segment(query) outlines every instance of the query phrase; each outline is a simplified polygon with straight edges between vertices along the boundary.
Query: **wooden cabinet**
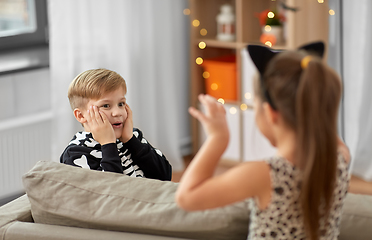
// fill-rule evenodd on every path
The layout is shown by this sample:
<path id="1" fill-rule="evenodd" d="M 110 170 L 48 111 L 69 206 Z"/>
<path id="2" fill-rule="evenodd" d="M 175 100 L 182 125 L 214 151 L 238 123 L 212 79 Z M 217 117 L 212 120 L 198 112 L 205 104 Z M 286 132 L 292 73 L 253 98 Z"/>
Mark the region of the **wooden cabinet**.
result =
<path id="1" fill-rule="evenodd" d="M 190 81 L 190 104 L 195 107 L 198 107 L 198 101 L 197 96 L 201 93 L 206 93 L 205 80 L 203 77 L 204 68 L 196 63 L 197 58 L 207 59 L 234 54 L 236 55 L 236 73 L 237 101 L 225 101 L 226 108 L 233 108 L 237 110 L 235 113 L 238 117 L 227 117 L 233 121 L 229 123 L 234 129 L 232 134 L 237 142 L 231 143 L 238 145 L 239 152 L 236 154 L 236 146 L 234 146 L 234 156 L 239 155 L 238 159 L 233 160 L 241 161 L 248 158 L 244 150 L 244 145 L 249 143 L 243 135 L 251 129 L 254 124 L 254 114 L 252 114 L 252 104 L 251 93 L 247 94 L 250 88 L 244 80 L 243 57 L 242 51 L 249 44 L 260 44 L 261 28 L 257 14 L 266 9 L 279 9 L 278 6 L 282 6 L 280 2 L 285 2 L 286 5 L 297 9 L 297 11 L 285 10 L 286 19 L 284 29 L 285 40 L 280 44 L 274 46 L 274 48 L 283 49 L 293 49 L 309 41 L 322 40 L 327 43 L 328 35 L 328 7 L 327 0 L 323 2 L 319 0 L 288 0 L 284 1 L 262 0 L 189 0 L 191 32 L 190 63 L 191 68 Z M 220 12 L 220 7 L 226 3 L 232 5 L 234 9 L 235 19 L 235 41 L 231 42 L 218 41 L 216 37 L 217 33 L 217 26 L 216 17 Z M 198 122 L 194 119 L 191 119 L 192 129 L 193 151 L 195 154 L 200 147 L 203 136 Z M 207 46 L 203 48 L 198 47 L 200 42 L 204 42 Z M 251 111 L 246 113 L 243 111 Z M 256 149 L 260 149 L 259 145 Z"/>

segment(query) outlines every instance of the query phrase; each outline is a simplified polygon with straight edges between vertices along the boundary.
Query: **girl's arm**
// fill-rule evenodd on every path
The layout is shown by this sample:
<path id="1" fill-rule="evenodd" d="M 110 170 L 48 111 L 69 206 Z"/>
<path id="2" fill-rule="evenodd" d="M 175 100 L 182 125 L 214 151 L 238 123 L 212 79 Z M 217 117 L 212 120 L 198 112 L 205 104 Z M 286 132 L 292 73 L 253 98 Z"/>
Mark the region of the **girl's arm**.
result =
<path id="1" fill-rule="evenodd" d="M 214 172 L 220 158 L 228 145 L 229 137 L 229 133 L 225 116 L 225 111 L 224 106 L 208 95 L 199 95 L 199 101 L 206 107 L 206 115 L 193 108 L 189 110 L 190 114 L 200 121 L 207 135 L 207 139 L 186 170 L 180 182 L 176 195 L 176 200 L 179 206 L 187 210 L 200 210 L 219 207 L 251 197 L 256 196 L 260 199 L 270 192 L 270 185 L 269 166 L 264 162 L 255 162 L 245 163 L 232 169 L 221 175 L 213 177 Z"/>

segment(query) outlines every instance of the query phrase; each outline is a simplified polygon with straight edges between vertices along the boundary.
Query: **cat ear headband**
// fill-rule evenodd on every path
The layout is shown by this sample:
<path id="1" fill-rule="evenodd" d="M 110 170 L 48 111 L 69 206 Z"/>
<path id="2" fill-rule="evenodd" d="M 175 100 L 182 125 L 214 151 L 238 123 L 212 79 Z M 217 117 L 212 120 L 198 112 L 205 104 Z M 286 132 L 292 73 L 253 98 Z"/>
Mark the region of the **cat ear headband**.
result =
<path id="1" fill-rule="evenodd" d="M 265 46 L 259 45 L 248 45 L 247 48 L 249 54 L 253 62 L 257 68 L 259 72 L 261 77 L 260 78 L 263 86 L 262 77 L 265 71 L 266 67 L 271 59 L 279 53 L 285 50 L 275 50 Z M 301 60 L 301 66 L 304 70 L 311 59 L 311 56 L 314 55 L 322 58 L 324 54 L 325 46 L 323 42 L 319 41 L 320 42 L 315 42 L 304 45 L 298 48 L 298 50 L 303 50 L 309 54 Z M 277 109 L 274 104 L 267 90 L 264 87 L 264 95 L 266 99 L 273 109 Z"/>

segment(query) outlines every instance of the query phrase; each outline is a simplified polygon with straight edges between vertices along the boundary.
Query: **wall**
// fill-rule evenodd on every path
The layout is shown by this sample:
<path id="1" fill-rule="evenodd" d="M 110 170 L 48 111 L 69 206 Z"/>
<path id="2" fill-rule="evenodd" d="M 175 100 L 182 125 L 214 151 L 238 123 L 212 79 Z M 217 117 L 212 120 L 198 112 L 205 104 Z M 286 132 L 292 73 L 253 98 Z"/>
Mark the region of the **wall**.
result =
<path id="1" fill-rule="evenodd" d="M 51 155 L 51 136 L 52 132 L 51 125 L 51 121 L 52 117 L 50 99 L 50 80 L 48 67 L 39 69 L 8 74 L 0 75 L 0 101 L 1 105 L 0 118 L 0 157 L 1 161 L 0 174 L 0 200 L 24 191 L 21 179 L 23 174 L 29 170 L 38 160 L 49 160 Z"/>

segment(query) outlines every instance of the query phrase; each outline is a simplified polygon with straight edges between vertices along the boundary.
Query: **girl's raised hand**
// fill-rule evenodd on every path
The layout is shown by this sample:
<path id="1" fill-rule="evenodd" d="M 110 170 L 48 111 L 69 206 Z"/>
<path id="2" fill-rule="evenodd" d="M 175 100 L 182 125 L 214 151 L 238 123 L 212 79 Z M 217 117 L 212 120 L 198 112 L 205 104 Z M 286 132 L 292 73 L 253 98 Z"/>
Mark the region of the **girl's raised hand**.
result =
<path id="1" fill-rule="evenodd" d="M 107 116 L 102 112 L 100 112 L 97 106 L 90 106 L 88 110 L 87 111 L 87 117 L 86 115 L 87 122 L 89 129 L 92 134 L 94 139 L 100 143 L 102 145 L 110 143 L 115 143 L 116 139 L 114 131 L 110 122 L 107 118 Z"/>
<path id="2" fill-rule="evenodd" d="M 214 98 L 209 95 L 199 94 L 198 98 L 200 102 L 205 108 L 205 113 L 202 112 L 192 107 L 189 108 L 189 113 L 194 117 L 200 121 L 208 137 L 212 137 L 216 136 L 228 141 L 229 137 L 229 132 L 226 119 L 226 112 L 224 106 L 220 103 Z"/>

